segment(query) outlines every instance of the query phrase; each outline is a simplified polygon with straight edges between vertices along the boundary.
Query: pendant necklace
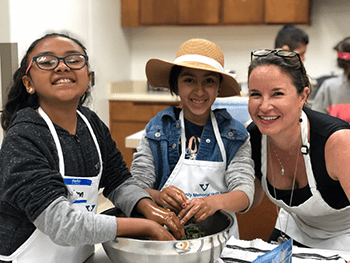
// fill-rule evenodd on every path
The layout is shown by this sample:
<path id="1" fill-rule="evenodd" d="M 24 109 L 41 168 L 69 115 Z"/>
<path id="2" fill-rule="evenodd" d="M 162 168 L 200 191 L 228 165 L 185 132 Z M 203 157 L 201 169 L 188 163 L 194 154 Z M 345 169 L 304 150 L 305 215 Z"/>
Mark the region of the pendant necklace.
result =
<path id="1" fill-rule="evenodd" d="M 274 148 L 275 147 L 271 147 L 273 150 L 277 159 L 280 164 L 281 168 L 281 175 L 283 176 L 285 174 L 285 170 L 283 165 L 276 152 Z M 288 162 L 293 152 L 294 148 L 293 148 L 285 163 L 289 163 Z M 270 141 L 270 145 L 272 145 L 271 140 Z"/>
<path id="2" fill-rule="evenodd" d="M 271 153 L 270 150 L 272 143 L 270 143 L 272 142 L 268 143 L 268 152 L 269 156 L 271 173 L 272 177 L 274 193 L 274 198 L 277 200 L 276 190 L 274 184 L 275 186 L 274 175 L 272 165 Z M 296 176 L 298 163 L 299 152 L 297 152 L 296 163 L 293 180 L 291 194 L 289 205 L 291 207 L 296 180 Z M 281 236 L 277 238 L 277 240 L 278 244 L 282 244 L 287 241 L 288 241 L 288 239 L 285 235 L 285 234 L 287 230 L 289 218 L 289 212 L 288 215 L 285 230 L 283 233 L 281 230 Z M 284 175 L 284 167 L 280 161 L 280 160 L 277 154 L 274 149 L 273 149 L 280 164 L 282 169 L 281 170 L 281 175 Z M 301 139 L 300 137 L 299 145 L 297 149 L 300 149 L 301 145 Z M 276 204 L 277 215 L 279 214 L 279 210 L 277 205 Z"/>

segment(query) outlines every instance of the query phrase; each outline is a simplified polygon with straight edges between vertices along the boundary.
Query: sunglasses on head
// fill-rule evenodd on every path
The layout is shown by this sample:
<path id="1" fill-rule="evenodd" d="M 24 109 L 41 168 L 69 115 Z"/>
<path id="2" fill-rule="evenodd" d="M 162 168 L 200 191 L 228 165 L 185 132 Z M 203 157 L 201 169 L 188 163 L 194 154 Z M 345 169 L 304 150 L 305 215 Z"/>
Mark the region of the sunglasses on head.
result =
<path id="1" fill-rule="evenodd" d="M 261 57 L 265 57 L 271 54 L 281 57 L 284 59 L 293 58 L 297 57 L 299 61 L 300 65 L 300 69 L 303 77 L 306 73 L 303 68 L 302 63 L 300 56 L 297 52 L 287 50 L 279 49 L 259 49 L 257 50 L 251 51 L 251 61 L 252 61 L 257 58 Z"/>
<path id="2" fill-rule="evenodd" d="M 265 57 L 271 54 L 273 54 L 283 58 L 291 58 L 298 57 L 298 58 L 301 64 L 301 61 L 300 56 L 297 52 L 280 49 L 259 49 L 251 52 L 251 62 L 254 58 L 255 57 Z"/>

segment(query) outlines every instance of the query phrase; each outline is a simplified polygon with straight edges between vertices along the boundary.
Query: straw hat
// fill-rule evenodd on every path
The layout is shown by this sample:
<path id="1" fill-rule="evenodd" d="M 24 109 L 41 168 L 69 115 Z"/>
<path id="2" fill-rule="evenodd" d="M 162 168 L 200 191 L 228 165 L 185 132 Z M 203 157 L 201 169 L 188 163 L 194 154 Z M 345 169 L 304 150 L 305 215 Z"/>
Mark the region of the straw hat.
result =
<path id="1" fill-rule="evenodd" d="M 157 59 L 150 59 L 146 65 L 146 75 L 149 83 L 152 87 L 157 88 L 164 87 L 169 88 L 169 78 L 171 69 L 175 65 L 182 66 L 190 68 L 206 70 L 216 72 L 221 74 L 223 78 L 220 87 L 220 92 L 218 97 L 226 97 L 238 95 L 240 94 L 240 87 L 236 80 L 230 75 L 224 72 L 224 56 L 222 50 L 214 43 L 204 39 L 191 39 L 181 45 L 174 61 L 173 62 Z"/>

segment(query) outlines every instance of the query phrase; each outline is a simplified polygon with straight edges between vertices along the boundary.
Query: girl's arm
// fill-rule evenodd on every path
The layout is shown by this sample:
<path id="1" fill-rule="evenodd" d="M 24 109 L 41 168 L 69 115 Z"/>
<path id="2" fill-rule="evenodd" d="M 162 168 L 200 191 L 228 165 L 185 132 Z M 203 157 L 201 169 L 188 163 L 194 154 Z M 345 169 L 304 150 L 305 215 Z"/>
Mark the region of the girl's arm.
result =
<path id="1" fill-rule="evenodd" d="M 153 188 L 153 186 L 156 180 L 156 175 L 155 171 L 154 160 L 148 141 L 145 137 L 144 133 L 137 148 L 137 152 L 134 153 L 133 160 L 130 171 L 132 175 L 136 178 L 140 185 L 143 187 Z M 152 194 L 149 192 L 152 197 L 153 198 Z"/>
<path id="2" fill-rule="evenodd" d="M 166 229 L 159 224 L 152 220 L 137 218 L 117 218 L 117 236 L 129 237 L 133 237 L 138 238 L 143 237 L 151 240 L 172 241 L 176 240 Z"/>
<path id="3" fill-rule="evenodd" d="M 252 206 L 249 208 L 252 209 L 256 207 L 260 204 L 263 199 L 264 195 L 264 191 L 261 185 L 261 181 L 257 178 L 255 178 L 255 189 L 254 200 Z"/>

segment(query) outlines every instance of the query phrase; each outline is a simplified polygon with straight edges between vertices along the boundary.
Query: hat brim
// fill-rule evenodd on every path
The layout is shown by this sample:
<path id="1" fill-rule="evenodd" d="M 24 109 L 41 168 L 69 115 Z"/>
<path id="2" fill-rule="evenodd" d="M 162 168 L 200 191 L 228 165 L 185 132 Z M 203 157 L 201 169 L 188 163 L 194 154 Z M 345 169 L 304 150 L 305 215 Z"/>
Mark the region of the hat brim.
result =
<path id="1" fill-rule="evenodd" d="M 223 78 L 220 87 L 220 92 L 218 95 L 218 97 L 240 96 L 240 89 L 239 85 L 233 76 L 226 73 L 222 72 L 215 68 L 207 64 L 193 61 L 193 62 L 189 61 L 178 63 L 157 59 L 150 59 L 146 65 L 146 75 L 149 83 L 152 87 L 157 88 L 169 88 L 169 78 L 172 67 L 176 65 L 191 68 L 212 71 L 221 74 Z"/>

